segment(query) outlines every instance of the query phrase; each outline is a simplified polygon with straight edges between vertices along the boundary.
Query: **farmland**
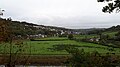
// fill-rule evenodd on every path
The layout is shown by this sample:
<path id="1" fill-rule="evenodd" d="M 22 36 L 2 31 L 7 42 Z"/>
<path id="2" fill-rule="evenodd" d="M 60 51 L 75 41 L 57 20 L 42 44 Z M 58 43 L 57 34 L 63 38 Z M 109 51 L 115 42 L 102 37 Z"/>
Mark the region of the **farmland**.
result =
<path id="1" fill-rule="evenodd" d="M 8 28 L 3 26 L 7 20 L 0 20 L 4 22 L 0 25 L 4 29 L 0 29 L 1 33 L 0 34 L 1 35 L 0 38 L 0 64 L 4 64 L 8 66 L 6 67 L 14 67 L 14 65 L 19 65 L 17 64 L 24 65 L 24 64 L 31 65 L 64 65 L 68 64 L 68 65 L 72 63 L 73 64 L 78 64 L 78 66 L 83 64 L 84 65 L 88 64 L 91 67 L 102 65 L 101 67 L 105 65 L 113 65 L 117 66 L 119 61 L 120 55 L 120 32 L 114 31 L 106 31 L 94 30 L 90 29 L 91 31 L 92 32 L 83 30 L 85 31 L 84 32 L 68 29 L 56 27 L 41 26 L 27 23 L 15 22 L 11 23 L 10 21 L 10 28 L 8 26 Z M 14 31 L 9 31 L 9 29 L 11 28 Z M 89 66 L 85 66 L 83 67 L 87 67 Z M 110 63 L 112 64 L 107 64 Z"/>
<path id="2" fill-rule="evenodd" d="M 110 47 L 97 44 L 84 42 L 81 41 L 79 42 L 72 40 L 67 39 L 67 37 L 48 37 L 50 38 L 46 38 L 36 39 L 36 41 L 25 40 L 24 43 L 24 45 L 27 45 L 27 47 L 23 48 L 27 50 L 27 52 L 25 53 L 29 54 L 29 50 L 31 50 L 31 54 L 34 55 L 67 55 L 68 54 L 65 50 L 61 50 L 59 51 L 53 50 L 53 46 L 56 45 L 64 45 L 62 44 L 67 45 L 74 45 L 78 48 L 80 49 L 84 49 L 85 52 L 91 52 L 98 51 L 100 53 L 104 53 L 102 54 L 109 52 L 110 53 L 114 53 L 119 54 L 120 50 L 119 48 L 114 48 Z M 2 51 L 6 49 L 6 50 L 10 50 L 7 48 L 9 48 L 9 44 L 5 44 L 8 46 L 4 47 L 6 46 L 1 44 L 0 50 Z M 11 50 L 13 50 L 13 52 L 17 50 L 17 49 L 16 45 L 12 46 L 15 47 Z M 85 36 L 79 35 L 83 37 Z M 112 48 L 112 52 L 111 50 Z"/>

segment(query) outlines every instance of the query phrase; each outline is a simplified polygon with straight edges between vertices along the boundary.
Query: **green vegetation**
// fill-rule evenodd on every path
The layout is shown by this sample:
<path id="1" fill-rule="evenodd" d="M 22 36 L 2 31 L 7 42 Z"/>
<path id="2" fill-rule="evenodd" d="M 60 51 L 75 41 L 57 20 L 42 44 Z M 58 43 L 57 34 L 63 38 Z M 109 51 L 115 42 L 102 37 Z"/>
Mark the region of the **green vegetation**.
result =
<path id="1" fill-rule="evenodd" d="M 103 32 L 102 34 L 109 35 L 111 37 L 115 36 L 115 34 L 119 33 L 116 31 L 117 32 L 108 31 L 107 32 Z"/>
<path id="2" fill-rule="evenodd" d="M 94 34 L 90 35 L 74 35 L 75 38 L 80 39 L 91 38 L 98 37 L 98 35 Z"/>
<path id="3" fill-rule="evenodd" d="M 68 39 L 72 40 L 74 38 L 73 35 L 74 34 L 69 34 L 68 37 Z"/>
<path id="4" fill-rule="evenodd" d="M 55 51 L 51 49 L 53 46 L 54 45 L 62 44 L 60 45 L 64 44 L 69 45 L 67 44 L 77 45 L 80 49 L 83 48 L 87 51 L 85 52 L 91 52 L 95 50 L 99 51 L 101 53 L 111 52 L 108 50 L 108 47 L 96 44 L 90 43 L 81 42 L 77 42 L 73 40 L 66 40 L 68 39 L 61 41 L 28 41 L 27 43 L 31 45 L 32 47 L 32 53 L 35 54 L 67 54 L 67 52 L 63 50 L 64 51 Z M 90 45 L 91 47 L 92 48 L 89 47 Z"/>
<path id="5" fill-rule="evenodd" d="M 66 64 L 68 64 L 68 66 L 75 67 L 114 67 L 119 66 L 120 59 L 119 61 L 120 57 L 120 56 L 118 56 L 114 54 L 107 53 L 103 55 L 102 56 L 99 52 L 95 51 L 91 53 L 83 51 L 85 50 L 83 49 L 79 50 L 79 49 L 72 46 L 73 47 L 69 46 L 67 48 L 66 46 L 66 51 L 71 55 L 69 59 L 67 60 Z"/>
<path id="6" fill-rule="evenodd" d="M 41 40 L 39 41 L 24 41 L 24 44 L 26 44 L 27 42 L 28 46 L 31 46 L 31 48 L 27 47 L 24 48 L 28 50 L 28 54 L 30 49 L 31 49 L 31 54 L 35 54 L 40 55 L 40 54 L 51 55 L 51 54 L 54 55 L 58 54 L 56 55 L 64 55 L 68 54 L 65 50 L 61 50 L 59 51 L 53 50 L 53 46 L 56 45 L 64 45 L 62 46 L 67 45 L 73 45 L 78 48 L 80 49 L 84 49 L 86 51 L 84 52 L 89 52 L 98 51 L 100 53 L 105 53 L 110 52 L 111 53 L 115 53 L 119 54 L 120 49 L 118 48 L 114 48 L 100 45 L 92 43 L 83 42 L 79 42 L 72 40 L 68 40 L 67 38 L 63 37 L 62 38 L 58 37 L 52 37 L 50 38 L 35 39 L 37 40 Z M 1 51 L 5 49 L 8 49 L 9 48 L 9 44 L 3 45 L 1 43 L 1 48 L 0 46 Z M 18 45 L 15 45 L 13 49 L 14 52 L 16 50 Z M 4 46 L 8 45 L 7 46 L 7 47 Z M 61 48 L 60 46 L 59 48 Z"/>
<path id="7" fill-rule="evenodd" d="M 103 63 L 104 58 L 101 59 L 101 55 L 103 57 L 105 56 L 106 58 L 106 53 L 114 54 L 116 56 L 120 55 L 120 30 L 119 32 L 120 26 L 118 25 L 119 26 L 114 26 L 110 28 L 106 29 L 94 29 L 84 30 L 84 32 L 77 32 L 74 30 L 67 29 L 54 27 L 49 27 L 32 24 L 24 22 L 14 21 L 13 21 L 10 19 L 0 19 L 1 24 L 0 25 L 0 54 L 2 55 L 2 59 L 5 56 L 4 60 L 8 55 L 9 60 L 8 67 L 10 67 L 9 64 L 11 64 L 12 59 L 14 62 L 17 61 L 17 58 L 21 56 L 23 58 L 24 55 L 28 60 L 29 55 L 30 56 L 32 56 L 32 58 L 38 57 L 47 55 L 48 56 L 55 56 L 56 54 L 57 58 L 59 56 L 70 56 L 66 58 L 63 59 L 71 58 L 70 54 L 71 55 L 72 53 L 72 60 L 76 62 L 77 61 L 81 61 L 76 63 L 78 63 L 82 62 L 86 64 L 87 61 L 89 65 L 89 61 L 94 64 L 94 61 L 96 60 L 91 60 L 94 58 L 90 57 L 94 51 L 95 52 L 101 53 L 95 58 L 99 60 L 100 59 Z M 83 54 L 79 54 L 79 50 L 85 50 L 81 53 L 85 53 L 82 55 Z M 54 60 L 49 57 L 47 59 Z M 40 59 L 36 61 L 38 62 L 42 59 Z M 77 64 L 73 62 L 72 62 L 72 64 Z M 89 53 L 89 55 L 86 54 Z M 16 59 L 13 59 L 15 58 L 16 56 Z M 98 61 L 97 61 L 98 63 L 100 62 Z M 78 59 L 75 58 L 77 57 Z M 90 60 L 88 59 L 91 58 Z M 32 60 L 34 59 L 30 59 Z M 35 61 L 37 60 L 33 60 Z M 46 61 L 45 59 L 44 61 Z M 85 59 L 85 63 L 84 61 Z M 15 65 L 14 63 L 13 65 Z M 11 67 L 13 67 L 12 65 Z M 83 59 L 80 59 L 81 58 Z M 74 59 L 76 60 L 73 60 Z M 118 63 L 118 60 L 117 61 Z"/>

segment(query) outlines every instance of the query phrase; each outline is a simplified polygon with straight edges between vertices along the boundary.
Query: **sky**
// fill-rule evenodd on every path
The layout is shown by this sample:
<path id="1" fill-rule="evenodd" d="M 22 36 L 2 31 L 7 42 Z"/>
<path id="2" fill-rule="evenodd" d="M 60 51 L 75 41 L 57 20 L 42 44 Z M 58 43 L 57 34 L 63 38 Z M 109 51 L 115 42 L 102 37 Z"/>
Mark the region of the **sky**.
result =
<path id="1" fill-rule="evenodd" d="M 1 17 L 6 18 L 12 17 L 12 20 L 19 21 L 25 21 L 31 23 L 39 24 L 40 25 L 55 26 L 68 28 L 73 29 L 83 29 L 90 28 L 107 28 L 115 25 L 119 25 L 120 23 L 120 18 L 119 20 L 120 14 L 120 13 L 115 13 L 115 12 L 110 14 L 108 13 L 103 13 L 102 10 L 103 6 L 107 5 L 107 3 L 98 3 L 97 0 L 0 0 L 0 8 L 4 10 L 5 10 L 4 15 Z"/>

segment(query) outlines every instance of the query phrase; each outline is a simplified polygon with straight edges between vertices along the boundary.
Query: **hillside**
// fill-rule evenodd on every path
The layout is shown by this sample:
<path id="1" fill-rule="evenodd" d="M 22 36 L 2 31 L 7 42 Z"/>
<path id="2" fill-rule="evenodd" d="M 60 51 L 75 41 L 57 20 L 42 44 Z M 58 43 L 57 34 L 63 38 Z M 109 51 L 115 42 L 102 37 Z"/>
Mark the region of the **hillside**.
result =
<path id="1" fill-rule="evenodd" d="M 47 26 L 35 24 L 26 22 L 14 21 L 13 21 L 10 19 L 2 19 L 1 17 L 0 21 L 1 25 L 0 24 L 1 29 L 2 29 L 2 26 L 4 26 L 3 29 L 4 29 L 6 30 L 2 30 L 0 31 L 3 32 L 3 31 L 7 30 L 13 34 L 13 35 L 19 37 L 17 36 L 21 37 L 21 36 L 25 37 L 29 36 L 34 37 L 38 36 L 41 37 L 56 36 L 60 34 L 60 35 L 66 33 L 71 33 L 72 30 L 70 29 L 68 29 L 60 27 Z M 4 34 L 0 34 L 2 35 Z"/>
<path id="2" fill-rule="evenodd" d="M 120 29 L 120 25 L 116 25 L 118 26 L 113 26 L 105 30 L 108 31 L 119 31 Z"/>

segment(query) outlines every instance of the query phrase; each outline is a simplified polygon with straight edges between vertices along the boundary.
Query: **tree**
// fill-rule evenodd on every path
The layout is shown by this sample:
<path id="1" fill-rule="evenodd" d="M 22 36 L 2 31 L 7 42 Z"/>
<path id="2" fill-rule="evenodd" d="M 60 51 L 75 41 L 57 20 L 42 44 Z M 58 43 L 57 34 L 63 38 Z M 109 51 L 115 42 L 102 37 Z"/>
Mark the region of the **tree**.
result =
<path id="1" fill-rule="evenodd" d="M 9 21 L 4 19 L 1 19 L 0 17 L 0 42 L 3 42 L 8 41 L 9 33 L 9 26 L 8 28 L 9 24 Z"/>
<path id="2" fill-rule="evenodd" d="M 25 65 L 27 63 L 28 59 L 30 56 L 30 55 L 25 54 L 29 52 L 28 51 L 26 48 L 30 48 L 29 51 L 30 53 L 28 54 L 31 54 L 31 47 L 30 47 L 26 44 L 22 43 L 24 42 L 19 41 L 16 43 L 17 42 L 13 42 L 14 35 L 13 32 L 13 28 L 10 27 L 10 25 L 11 21 L 12 23 L 11 18 L 6 19 L 8 20 L 0 18 L 0 42 L 1 42 L 0 46 L 2 46 L 0 50 L 0 56 L 1 56 L 3 60 L 1 60 L 5 66 L 6 67 L 16 67 L 14 66 L 20 64 Z"/>
<path id="3" fill-rule="evenodd" d="M 29 52 L 28 51 L 26 48 L 32 48 L 30 47 L 29 47 L 27 43 L 26 44 L 21 41 L 20 43 L 20 41 L 18 42 L 14 43 L 16 44 L 12 43 L 2 45 L 4 46 L 4 49 L 2 50 L 1 51 L 2 56 L 1 54 L 2 58 L 2 60 L 1 60 L 5 66 L 6 67 L 15 67 L 15 65 L 23 65 L 23 67 L 26 63 L 27 65 L 28 60 L 30 56 L 30 55 L 25 54 Z M 30 52 L 31 52 L 31 51 L 30 50 Z"/>
<path id="4" fill-rule="evenodd" d="M 115 9 L 117 13 L 120 12 L 120 0 L 96 0 L 99 2 L 108 2 L 108 5 L 104 7 L 103 7 L 102 11 L 106 13 L 106 12 L 110 13 L 114 11 Z M 111 2 L 110 3 L 110 1 L 111 1 Z"/>
<path id="5" fill-rule="evenodd" d="M 96 51 L 91 52 L 91 53 L 83 51 L 85 50 L 83 49 L 80 50 L 80 49 L 73 46 L 70 46 L 68 45 L 65 50 L 70 54 L 70 56 L 66 62 L 66 64 L 69 64 L 66 66 L 73 67 L 115 67 L 119 66 L 120 58 L 120 57 L 116 56 L 118 55 L 112 54 L 107 53 L 103 55 Z"/>
<path id="6" fill-rule="evenodd" d="M 0 9 L 0 16 L 3 16 L 3 13 L 5 10 Z"/>
<path id="7" fill-rule="evenodd" d="M 68 39 L 73 39 L 73 34 L 69 34 L 68 37 Z"/>

